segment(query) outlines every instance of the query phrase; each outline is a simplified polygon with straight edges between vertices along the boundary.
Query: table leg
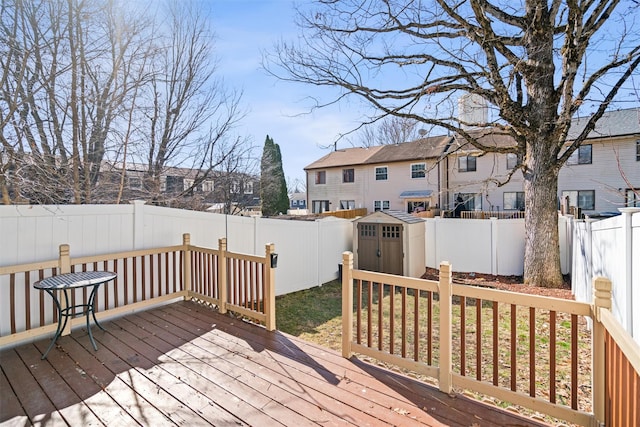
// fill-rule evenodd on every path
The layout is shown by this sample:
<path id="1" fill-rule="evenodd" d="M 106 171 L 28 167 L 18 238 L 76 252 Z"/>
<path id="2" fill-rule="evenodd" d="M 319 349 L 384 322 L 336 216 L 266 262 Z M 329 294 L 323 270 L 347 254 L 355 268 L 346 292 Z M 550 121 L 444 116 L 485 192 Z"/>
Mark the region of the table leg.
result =
<path id="1" fill-rule="evenodd" d="M 105 330 L 99 323 L 96 318 L 95 313 L 95 295 L 100 285 L 99 284 L 94 285 L 89 297 L 87 305 L 86 318 L 86 324 L 89 337 L 93 347 L 97 352 L 97 346 L 93 337 L 90 325 L 90 315 L 92 315 L 94 322 L 100 329 Z"/>
<path id="2" fill-rule="evenodd" d="M 47 288 L 46 292 L 51 296 L 54 301 L 58 314 L 58 323 L 56 331 L 47 349 L 43 355 L 42 354 L 41 360 L 44 360 L 57 341 L 65 327 L 68 320 L 68 313 L 66 314 L 63 313 L 60 303 L 55 290 L 48 290 Z M 65 298 L 65 302 L 67 307 L 69 306 L 67 291 L 62 289 Z M 64 322 L 61 320 L 64 316 Z"/>

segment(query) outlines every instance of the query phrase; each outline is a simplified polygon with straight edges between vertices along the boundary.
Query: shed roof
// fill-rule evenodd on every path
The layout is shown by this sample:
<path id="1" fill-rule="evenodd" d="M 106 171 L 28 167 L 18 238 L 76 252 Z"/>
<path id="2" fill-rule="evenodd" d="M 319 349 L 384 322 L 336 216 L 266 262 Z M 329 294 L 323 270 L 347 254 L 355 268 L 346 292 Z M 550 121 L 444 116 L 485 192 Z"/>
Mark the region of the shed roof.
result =
<path id="1" fill-rule="evenodd" d="M 366 221 L 367 218 L 371 216 L 383 214 L 403 222 L 409 224 L 424 222 L 424 219 L 414 216 L 403 211 L 389 210 L 380 210 L 382 211 L 377 211 L 369 214 L 354 221 L 358 222 L 362 221 Z"/>

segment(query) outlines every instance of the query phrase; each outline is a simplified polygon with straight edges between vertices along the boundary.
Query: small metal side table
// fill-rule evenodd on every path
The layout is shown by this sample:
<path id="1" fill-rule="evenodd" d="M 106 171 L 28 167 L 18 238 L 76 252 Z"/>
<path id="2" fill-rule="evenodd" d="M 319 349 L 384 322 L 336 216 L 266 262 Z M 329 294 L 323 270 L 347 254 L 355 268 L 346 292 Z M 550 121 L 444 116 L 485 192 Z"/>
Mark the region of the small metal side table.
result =
<path id="1" fill-rule="evenodd" d="M 67 273 L 43 279 L 34 283 L 34 288 L 46 291 L 53 299 L 58 311 L 58 324 L 56 332 L 48 348 L 41 359 L 45 359 L 66 326 L 68 319 L 83 314 L 86 318 L 86 324 L 89 337 L 94 350 L 97 350 L 97 346 L 94 340 L 90 326 L 90 314 L 93 318 L 94 322 L 100 329 L 104 330 L 97 320 L 95 314 L 95 297 L 99 286 L 116 278 L 117 274 L 112 272 L 96 271 L 89 272 Z M 69 291 L 85 287 L 93 287 L 86 304 L 69 305 L 70 298 Z M 63 310 L 57 295 L 58 290 L 63 292 L 65 303 L 65 307 Z"/>

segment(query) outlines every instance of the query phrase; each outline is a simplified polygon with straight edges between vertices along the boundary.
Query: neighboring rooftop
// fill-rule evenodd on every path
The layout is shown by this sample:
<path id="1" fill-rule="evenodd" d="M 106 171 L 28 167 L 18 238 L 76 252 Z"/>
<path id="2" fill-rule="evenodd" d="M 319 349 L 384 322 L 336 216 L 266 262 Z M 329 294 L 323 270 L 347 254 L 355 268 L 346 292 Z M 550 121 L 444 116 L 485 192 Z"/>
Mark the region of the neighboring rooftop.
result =
<path id="1" fill-rule="evenodd" d="M 424 138 L 409 142 L 363 148 L 359 147 L 345 149 L 334 151 L 305 167 L 306 170 L 355 165 L 390 163 L 394 162 L 427 159 L 437 159 L 445 153 L 462 150 L 473 151 L 479 150 L 467 143 L 465 139 L 457 135 L 454 137 L 443 135 Z M 596 124 L 596 128 L 590 133 L 589 138 L 596 138 L 610 136 L 620 136 L 634 134 L 640 134 L 640 108 L 607 111 Z M 498 133 L 494 130 L 489 129 L 469 130 L 468 133 L 479 135 L 478 141 L 487 146 L 507 147 L 516 145 L 513 137 L 506 133 Z M 588 121 L 588 117 L 574 119 L 567 140 L 572 140 L 580 133 Z"/>
<path id="2" fill-rule="evenodd" d="M 640 134 L 640 108 L 625 109 L 606 111 L 600 119 L 596 123 L 595 129 L 589 134 L 588 138 L 597 138 L 611 136 L 619 136 L 635 134 Z M 586 125 L 590 116 L 573 119 L 572 126 L 567 137 L 568 141 L 576 138 Z"/>
<path id="3" fill-rule="evenodd" d="M 352 165 L 389 163 L 402 161 L 435 158 L 440 157 L 453 137 L 447 136 L 437 136 L 435 137 L 422 138 L 415 141 L 364 148 L 358 147 L 334 151 L 305 167 L 305 170 Z"/>

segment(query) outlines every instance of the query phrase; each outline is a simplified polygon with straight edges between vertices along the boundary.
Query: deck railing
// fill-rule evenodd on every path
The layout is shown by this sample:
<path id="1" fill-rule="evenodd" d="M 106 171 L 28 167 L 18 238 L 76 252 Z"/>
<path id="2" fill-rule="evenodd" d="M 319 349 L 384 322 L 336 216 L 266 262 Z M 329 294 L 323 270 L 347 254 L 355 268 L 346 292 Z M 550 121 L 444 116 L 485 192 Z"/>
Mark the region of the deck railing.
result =
<path id="1" fill-rule="evenodd" d="M 518 211 L 515 210 L 511 211 L 461 211 L 461 218 L 466 219 L 488 219 L 492 218 L 503 219 L 511 219 L 524 218 L 525 211 Z"/>
<path id="2" fill-rule="evenodd" d="M 68 272 L 91 271 L 112 271 L 117 273 L 117 279 L 100 287 L 95 299 L 97 320 L 118 315 L 176 299 L 193 299 L 217 306 L 221 312 L 232 311 L 262 323 L 270 330 L 275 330 L 275 295 L 274 266 L 271 261 L 274 255 L 274 244 L 266 245 L 264 257 L 235 253 L 227 251 L 226 239 L 220 239 L 218 250 L 190 245 L 190 235 L 184 234 L 183 245 L 75 258 L 71 258 L 69 245 L 61 244 L 58 259 L 42 262 L 0 267 L 0 347 L 54 333 L 57 326 L 56 310 L 52 299 L 42 291 L 33 288 L 33 283 L 44 278 Z M 87 288 L 71 291 L 71 305 L 88 302 Z M 63 334 L 68 334 L 73 327 L 84 324 L 84 319 L 76 318 L 69 321 Z"/>
<path id="3" fill-rule="evenodd" d="M 409 370 L 438 385 L 443 392 L 450 393 L 455 389 L 475 392 L 581 425 L 640 425 L 639 403 L 640 387 L 640 349 L 615 320 L 609 310 L 611 302 L 610 282 L 605 279 L 595 280 L 596 298 L 593 305 L 567 300 L 454 284 L 451 279 L 451 266 L 447 263 L 441 264 L 439 281 L 416 279 L 353 269 L 353 255 L 346 252 L 343 257 L 343 330 L 342 353 L 347 359 L 354 352 Z M 587 332 L 586 318 L 593 319 L 592 333 Z"/>

